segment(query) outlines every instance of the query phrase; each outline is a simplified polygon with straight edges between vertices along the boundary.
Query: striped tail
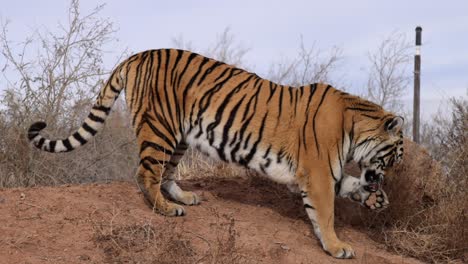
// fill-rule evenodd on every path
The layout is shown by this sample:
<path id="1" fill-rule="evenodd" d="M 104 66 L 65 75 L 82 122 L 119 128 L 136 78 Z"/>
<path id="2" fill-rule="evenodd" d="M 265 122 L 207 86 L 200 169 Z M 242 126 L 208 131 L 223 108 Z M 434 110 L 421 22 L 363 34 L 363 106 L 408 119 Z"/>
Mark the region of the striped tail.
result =
<path id="1" fill-rule="evenodd" d="M 117 76 L 116 72 L 114 72 L 108 82 L 101 90 L 98 99 L 80 128 L 66 139 L 54 140 L 47 139 L 40 134 L 40 131 L 44 129 L 47 126 L 45 122 L 36 122 L 31 125 L 28 131 L 28 138 L 31 143 L 38 148 L 44 151 L 55 153 L 64 152 L 69 152 L 85 144 L 103 128 L 106 119 L 115 101 L 118 97 L 123 88 L 118 84 L 123 82 Z"/>

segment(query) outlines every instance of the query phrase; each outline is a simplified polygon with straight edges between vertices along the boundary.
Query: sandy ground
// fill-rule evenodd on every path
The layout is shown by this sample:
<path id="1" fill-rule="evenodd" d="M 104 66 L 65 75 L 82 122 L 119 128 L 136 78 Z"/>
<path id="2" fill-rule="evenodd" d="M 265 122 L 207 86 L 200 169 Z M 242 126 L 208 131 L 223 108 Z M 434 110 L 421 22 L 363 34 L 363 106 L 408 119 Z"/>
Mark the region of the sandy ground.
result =
<path id="1" fill-rule="evenodd" d="M 337 236 L 353 245 L 358 257 L 351 260 L 335 260 L 323 251 L 314 235 L 299 198 L 287 191 L 286 187 L 268 184 L 261 180 L 231 179 L 185 181 L 180 184 L 186 189 L 196 191 L 203 199 L 199 206 L 186 207 L 188 216 L 176 218 L 167 218 L 154 213 L 144 202 L 134 183 L 124 182 L 70 186 L 11 189 L 0 190 L 0 263 L 420 263 L 416 260 L 389 253 L 384 247 L 342 221 L 336 221 Z"/>

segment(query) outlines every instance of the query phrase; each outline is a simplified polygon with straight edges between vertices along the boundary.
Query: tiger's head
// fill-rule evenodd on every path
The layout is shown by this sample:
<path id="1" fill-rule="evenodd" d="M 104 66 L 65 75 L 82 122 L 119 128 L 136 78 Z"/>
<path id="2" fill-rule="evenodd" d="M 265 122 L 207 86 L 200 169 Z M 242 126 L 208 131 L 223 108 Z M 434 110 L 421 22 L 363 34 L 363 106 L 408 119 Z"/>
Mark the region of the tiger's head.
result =
<path id="1" fill-rule="evenodd" d="M 403 155 L 403 138 L 402 127 L 405 121 L 401 116 L 388 115 L 382 120 L 379 119 L 364 120 L 364 124 L 361 124 L 360 132 L 355 142 L 353 159 L 358 162 L 361 172 L 360 183 L 369 191 L 377 191 L 380 187 L 384 179 L 386 171 L 396 163 L 401 162 Z"/>

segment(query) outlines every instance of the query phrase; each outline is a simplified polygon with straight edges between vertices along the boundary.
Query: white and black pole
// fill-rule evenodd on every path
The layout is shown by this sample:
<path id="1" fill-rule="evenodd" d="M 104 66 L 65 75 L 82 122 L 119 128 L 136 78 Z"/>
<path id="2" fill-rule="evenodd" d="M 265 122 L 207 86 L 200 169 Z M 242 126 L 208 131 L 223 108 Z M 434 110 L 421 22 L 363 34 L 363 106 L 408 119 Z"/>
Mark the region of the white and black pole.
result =
<path id="1" fill-rule="evenodd" d="M 419 25 L 416 29 L 416 43 L 415 41 L 416 46 L 414 60 L 414 90 L 413 113 L 413 141 L 419 144 L 420 140 L 419 135 L 420 135 L 419 131 L 420 125 L 420 83 L 421 53 L 420 55 L 421 49 L 421 37 L 422 29 Z"/>

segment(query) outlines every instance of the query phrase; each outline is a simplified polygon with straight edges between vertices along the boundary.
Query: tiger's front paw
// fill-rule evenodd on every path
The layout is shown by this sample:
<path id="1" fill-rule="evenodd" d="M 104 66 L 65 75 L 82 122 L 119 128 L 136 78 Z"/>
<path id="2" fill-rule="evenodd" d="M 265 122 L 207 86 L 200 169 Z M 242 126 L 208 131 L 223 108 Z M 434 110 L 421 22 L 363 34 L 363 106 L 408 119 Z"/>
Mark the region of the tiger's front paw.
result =
<path id="1" fill-rule="evenodd" d="M 347 259 L 355 257 L 355 252 L 353 248 L 348 244 L 344 242 L 338 240 L 337 242 L 331 243 L 325 249 L 330 255 L 336 258 L 345 259 Z"/>
<path id="2" fill-rule="evenodd" d="M 164 207 L 160 208 L 154 207 L 155 210 L 162 214 L 166 216 L 184 216 L 186 213 L 184 207 L 180 205 L 174 203 L 168 202 Z"/>
<path id="3" fill-rule="evenodd" d="M 364 203 L 366 207 L 372 210 L 384 209 L 385 208 L 389 205 L 389 201 L 387 196 L 385 192 L 382 190 L 377 190 L 376 192 L 372 192 L 368 197 Z"/>
<path id="4" fill-rule="evenodd" d="M 360 203 L 366 207 L 372 210 L 377 210 L 384 209 L 389 206 L 389 201 L 387 196 L 385 192 L 382 190 L 378 190 L 375 192 L 370 192 L 361 187 L 361 188 L 351 195 L 352 200 L 356 201 Z"/>

